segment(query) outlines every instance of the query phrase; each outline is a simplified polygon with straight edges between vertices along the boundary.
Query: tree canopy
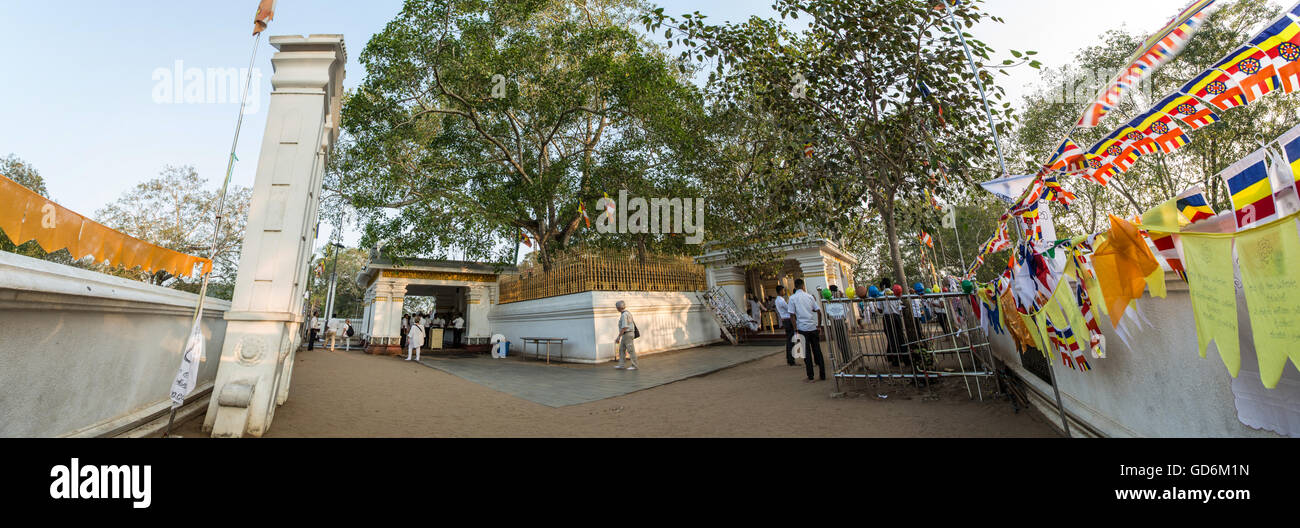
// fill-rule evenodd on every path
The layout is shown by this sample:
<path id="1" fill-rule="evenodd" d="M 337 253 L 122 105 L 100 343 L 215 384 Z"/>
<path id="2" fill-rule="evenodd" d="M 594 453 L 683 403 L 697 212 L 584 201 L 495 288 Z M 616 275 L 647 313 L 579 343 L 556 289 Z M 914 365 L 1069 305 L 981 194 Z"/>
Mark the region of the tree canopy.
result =
<path id="1" fill-rule="evenodd" d="M 330 192 L 362 213 L 364 246 L 384 242 L 384 250 L 398 256 L 445 256 L 450 247 L 460 247 L 468 258 L 512 262 L 522 232 L 540 243 L 541 261 L 581 240 L 604 245 L 645 245 L 647 240 L 594 236 L 579 213 L 579 203 L 594 212 L 597 199 L 625 188 L 637 195 L 680 191 L 689 184 L 674 169 L 678 151 L 692 148 L 687 126 L 701 111 L 699 94 L 670 59 L 631 27 L 640 6 L 632 0 L 408 0 L 399 16 L 369 42 L 360 58 L 368 73 L 361 87 L 347 98 L 342 114 L 346 139 L 330 171 Z"/>

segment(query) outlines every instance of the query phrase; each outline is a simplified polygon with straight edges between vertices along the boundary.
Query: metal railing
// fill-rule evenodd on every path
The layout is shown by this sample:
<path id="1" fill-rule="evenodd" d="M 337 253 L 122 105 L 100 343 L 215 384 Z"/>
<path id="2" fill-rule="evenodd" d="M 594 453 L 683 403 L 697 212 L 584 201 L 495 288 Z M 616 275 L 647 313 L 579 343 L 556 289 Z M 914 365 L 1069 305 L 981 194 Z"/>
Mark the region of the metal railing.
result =
<path id="1" fill-rule="evenodd" d="M 978 318 L 968 302 L 968 297 L 960 292 L 917 296 L 822 300 L 823 313 L 830 315 L 826 329 L 826 339 L 837 392 L 843 390 L 842 385 L 855 389 L 892 382 L 909 382 L 916 387 L 931 390 L 938 379 L 958 377 L 962 379 L 969 397 L 982 400 L 997 392 L 996 370 L 987 336 L 980 330 Z M 844 318 L 834 317 L 835 313 L 844 313 Z"/>
<path id="2" fill-rule="evenodd" d="M 704 289 L 706 283 L 704 267 L 695 262 L 691 257 L 665 256 L 651 256 L 642 261 L 633 255 L 610 253 L 594 253 L 558 257 L 548 271 L 526 270 L 515 276 L 504 276 L 499 280 L 500 303 L 504 304 L 591 291 L 695 292 Z"/>

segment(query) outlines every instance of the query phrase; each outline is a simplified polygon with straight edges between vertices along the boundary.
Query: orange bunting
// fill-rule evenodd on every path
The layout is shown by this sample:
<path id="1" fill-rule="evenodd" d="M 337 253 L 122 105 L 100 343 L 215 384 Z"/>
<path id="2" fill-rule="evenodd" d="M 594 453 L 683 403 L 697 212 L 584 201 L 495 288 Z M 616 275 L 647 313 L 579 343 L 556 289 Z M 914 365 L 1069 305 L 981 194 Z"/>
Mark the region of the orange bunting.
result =
<path id="1" fill-rule="evenodd" d="M 203 264 L 203 274 L 209 273 L 213 267 L 210 259 L 187 255 L 133 238 L 88 219 L 53 202 L 0 174 L 0 203 L 8 204 L 0 209 L 0 227 L 17 246 L 33 240 L 49 254 L 66 248 L 76 260 L 90 255 L 96 262 L 131 269 L 138 267 L 148 272 L 165 271 L 177 276 L 191 276 L 195 264 Z"/>

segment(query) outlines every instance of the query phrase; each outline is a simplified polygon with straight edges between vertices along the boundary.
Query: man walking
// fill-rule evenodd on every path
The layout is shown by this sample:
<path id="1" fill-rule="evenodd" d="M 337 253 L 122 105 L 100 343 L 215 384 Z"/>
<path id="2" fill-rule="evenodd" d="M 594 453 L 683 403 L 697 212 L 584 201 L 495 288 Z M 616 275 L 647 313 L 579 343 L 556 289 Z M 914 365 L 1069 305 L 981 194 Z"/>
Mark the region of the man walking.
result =
<path id="1" fill-rule="evenodd" d="M 424 329 L 421 318 L 417 316 L 412 323 L 408 331 L 407 347 L 407 356 L 406 361 L 411 361 L 414 353 L 414 360 L 418 362 L 420 359 L 421 348 L 424 342 Z"/>
<path id="2" fill-rule="evenodd" d="M 619 334 L 616 338 L 615 342 L 618 347 L 618 364 L 614 369 L 625 369 L 624 363 L 625 355 L 630 357 L 630 365 L 625 370 L 638 370 L 634 342 L 637 331 L 632 314 L 626 310 L 625 302 L 620 300 L 616 304 L 616 309 L 621 313 L 618 324 Z"/>
<path id="3" fill-rule="evenodd" d="M 823 355 L 820 346 L 818 329 L 821 321 L 821 312 L 815 299 L 804 290 L 804 281 L 796 278 L 795 283 L 796 292 L 791 297 L 789 302 L 793 322 L 798 333 L 804 337 L 807 349 L 804 361 L 807 377 L 807 382 L 814 382 L 813 362 L 815 361 L 820 371 L 820 380 L 825 382 L 826 376 Z"/>
<path id="4" fill-rule="evenodd" d="M 786 357 L 788 365 L 793 366 L 796 364 L 792 355 L 793 341 L 793 337 L 795 332 L 791 317 L 789 306 L 785 298 L 785 289 L 783 285 L 777 285 L 776 290 L 777 296 L 775 300 L 775 308 L 786 337 Z"/>
<path id="5" fill-rule="evenodd" d="M 314 343 L 318 337 L 319 329 L 318 312 L 313 312 L 309 325 L 309 333 L 308 350 L 314 350 Z"/>

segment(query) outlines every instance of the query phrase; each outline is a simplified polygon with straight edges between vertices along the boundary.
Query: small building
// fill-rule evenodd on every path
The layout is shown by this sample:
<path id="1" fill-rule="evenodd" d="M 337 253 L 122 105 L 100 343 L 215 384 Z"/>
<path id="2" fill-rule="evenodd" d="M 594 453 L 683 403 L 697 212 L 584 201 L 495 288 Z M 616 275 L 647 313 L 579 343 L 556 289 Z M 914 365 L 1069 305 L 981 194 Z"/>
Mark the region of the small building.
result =
<path id="1" fill-rule="evenodd" d="M 372 353 L 399 353 L 401 322 L 406 297 L 429 297 L 435 299 L 435 312 L 439 315 L 464 314 L 465 324 L 463 339 L 466 345 L 487 344 L 493 334 L 488 318 L 493 306 L 497 303 L 499 278 L 504 274 L 517 274 L 516 266 L 476 262 L 420 259 L 402 259 L 400 263 L 372 254 L 372 258 L 356 279 L 366 290 L 364 302 L 366 327 L 363 332 L 368 337 L 368 351 Z"/>
<path id="2" fill-rule="evenodd" d="M 731 251 L 725 248 L 711 248 L 695 260 L 706 267 L 708 285 L 721 287 L 737 303 L 743 303 L 747 293 L 753 294 L 760 300 L 776 295 L 776 285 L 783 285 L 788 293 L 793 293 L 794 279 L 803 279 L 809 292 L 815 294 L 819 288 L 826 288 L 833 284 L 843 290 L 854 286 L 853 272 L 858 260 L 835 243 L 824 238 L 801 236 L 772 248 L 771 254 L 781 262 L 778 271 L 753 270 L 752 262 L 733 259 Z"/>

